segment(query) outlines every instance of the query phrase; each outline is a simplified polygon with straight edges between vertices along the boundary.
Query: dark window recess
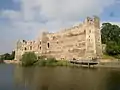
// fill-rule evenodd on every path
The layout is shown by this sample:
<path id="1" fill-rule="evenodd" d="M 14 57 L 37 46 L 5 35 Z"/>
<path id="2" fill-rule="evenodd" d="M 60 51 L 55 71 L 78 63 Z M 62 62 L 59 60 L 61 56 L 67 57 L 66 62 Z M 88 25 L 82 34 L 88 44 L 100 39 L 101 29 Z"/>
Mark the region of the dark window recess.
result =
<path id="1" fill-rule="evenodd" d="M 87 30 L 84 30 L 84 34 L 86 31 Z"/>
<path id="2" fill-rule="evenodd" d="M 40 43 L 41 45 L 41 40 Z"/>
<path id="3" fill-rule="evenodd" d="M 55 36 L 53 36 L 53 41 L 55 38 Z"/>
<path id="4" fill-rule="evenodd" d="M 32 50 L 32 46 L 30 46 L 30 50 Z"/>
<path id="5" fill-rule="evenodd" d="M 49 43 L 47 44 L 48 48 L 50 47 Z"/>
<path id="6" fill-rule="evenodd" d="M 41 46 L 40 49 L 41 51 Z"/>
<path id="7" fill-rule="evenodd" d="M 26 50 L 27 50 L 26 46 L 25 49 Z"/>
<path id="8" fill-rule="evenodd" d="M 58 45 L 58 42 L 57 43 Z"/>

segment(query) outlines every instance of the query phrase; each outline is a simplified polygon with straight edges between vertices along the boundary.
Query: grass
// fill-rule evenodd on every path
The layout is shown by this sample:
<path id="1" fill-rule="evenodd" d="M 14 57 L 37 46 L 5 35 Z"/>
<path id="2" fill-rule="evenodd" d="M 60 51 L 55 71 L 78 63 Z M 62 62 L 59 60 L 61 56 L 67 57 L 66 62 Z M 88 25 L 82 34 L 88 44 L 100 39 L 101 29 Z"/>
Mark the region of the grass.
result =
<path id="1" fill-rule="evenodd" d="M 102 56 L 102 59 L 110 59 L 111 60 L 120 59 L 120 55 L 112 56 L 105 54 Z"/>
<path id="2" fill-rule="evenodd" d="M 107 55 L 108 54 L 105 54 L 101 57 L 104 59 L 117 59 L 115 57 Z"/>
<path id="3" fill-rule="evenodd" d="M 28 52 L 24 53 L 21 59 L 22 66 L 26 66 L 24 67 L 31 66 L 75 66 L 69 62 L 70 61 L 64 60 L 57 60 L 54 58 L 47 58 L 44 56 L 39 56 L 38 59 L 34 52 Z"/>
<path id="4" fill-rule="evenodd" d="M 37 60 L 39 61 L 34 64 L 37 66 L 72 66 L 74 65 L 69 62 L 65 60 L 57 60 L 53 58 L 47 58 L 47 60 L 43 59 Z"/>

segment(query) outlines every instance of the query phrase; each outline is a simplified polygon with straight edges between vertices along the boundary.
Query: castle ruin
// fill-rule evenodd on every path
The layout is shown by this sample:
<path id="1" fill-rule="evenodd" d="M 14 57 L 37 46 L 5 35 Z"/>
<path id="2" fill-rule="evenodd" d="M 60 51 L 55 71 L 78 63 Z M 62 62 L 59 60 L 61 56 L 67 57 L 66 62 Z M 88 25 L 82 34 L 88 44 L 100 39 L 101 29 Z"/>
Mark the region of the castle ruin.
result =
<path id="1" fill-rule="evenodd" d="M 35 55 L 42 56 L 53 57 L 59 60 L 66 59 L 64 60 L 79 59 L 87 59 L 96 58 L 100 58 L 102 54 L 101 36 L 100 25 L 100 21 L 98 17 L 96 16 L 95 16 L 91 18 L 89 17 L 87 17 L 84 22 L 80 24 L 67 29 L 65 29 L 61 31 L 55 33 L 43 32 L 41 34 L 39 38 L 33 41 L 19 40 L 17 43 L 15 53 L 15 60 L 19 60 L 25 52 L 34 52 L 37 54 Z"/>

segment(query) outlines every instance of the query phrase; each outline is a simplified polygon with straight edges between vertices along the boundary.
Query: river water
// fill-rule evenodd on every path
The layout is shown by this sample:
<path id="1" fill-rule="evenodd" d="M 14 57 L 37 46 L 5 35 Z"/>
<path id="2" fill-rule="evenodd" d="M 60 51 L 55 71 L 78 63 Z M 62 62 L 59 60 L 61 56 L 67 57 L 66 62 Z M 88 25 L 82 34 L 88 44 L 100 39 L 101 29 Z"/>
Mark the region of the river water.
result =
<path id="1" fill-rule="evenodd" d="M 14 65 L 1 64 L 0 67 L 0 90 L 120 90 L 120 69 L 116 69 L 100 68 L 91 69 L 85 68 L 79 68 L 61 67 L 38 67 L 34 68 L 34 67 L 25 68 Z"/>

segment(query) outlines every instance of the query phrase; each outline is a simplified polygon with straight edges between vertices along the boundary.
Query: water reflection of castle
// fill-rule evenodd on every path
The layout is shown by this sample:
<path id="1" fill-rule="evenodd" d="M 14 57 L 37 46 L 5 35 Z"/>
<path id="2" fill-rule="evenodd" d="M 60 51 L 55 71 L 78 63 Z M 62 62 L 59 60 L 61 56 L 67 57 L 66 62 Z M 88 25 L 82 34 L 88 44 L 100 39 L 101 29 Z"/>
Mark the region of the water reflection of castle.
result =
<path id="1" fill-rule="evenodd" d="M 19 85 L 23 85 L 28 88 L 30 88 L 26 90 L 72 90 L 95 90 L 93 89 L 100 90 L 110 90 L 107 88 L 111 87 L 118 85 L 120 82 L 119 74 L 116 74 L 116 73 L 112 71 L 108 72 L 107 70 L 95 70 L 72 68 L 59 67 L 57 68 L 49 68 L 45 67 L 37 68 L 27 68 L 17 67 L 15 71 L 15 79 L 17 84 Z M 116 82 L 116 78 L 118 79 Z M 120 89 L 116 89 L 114 90 L 118 90 Z"/>

